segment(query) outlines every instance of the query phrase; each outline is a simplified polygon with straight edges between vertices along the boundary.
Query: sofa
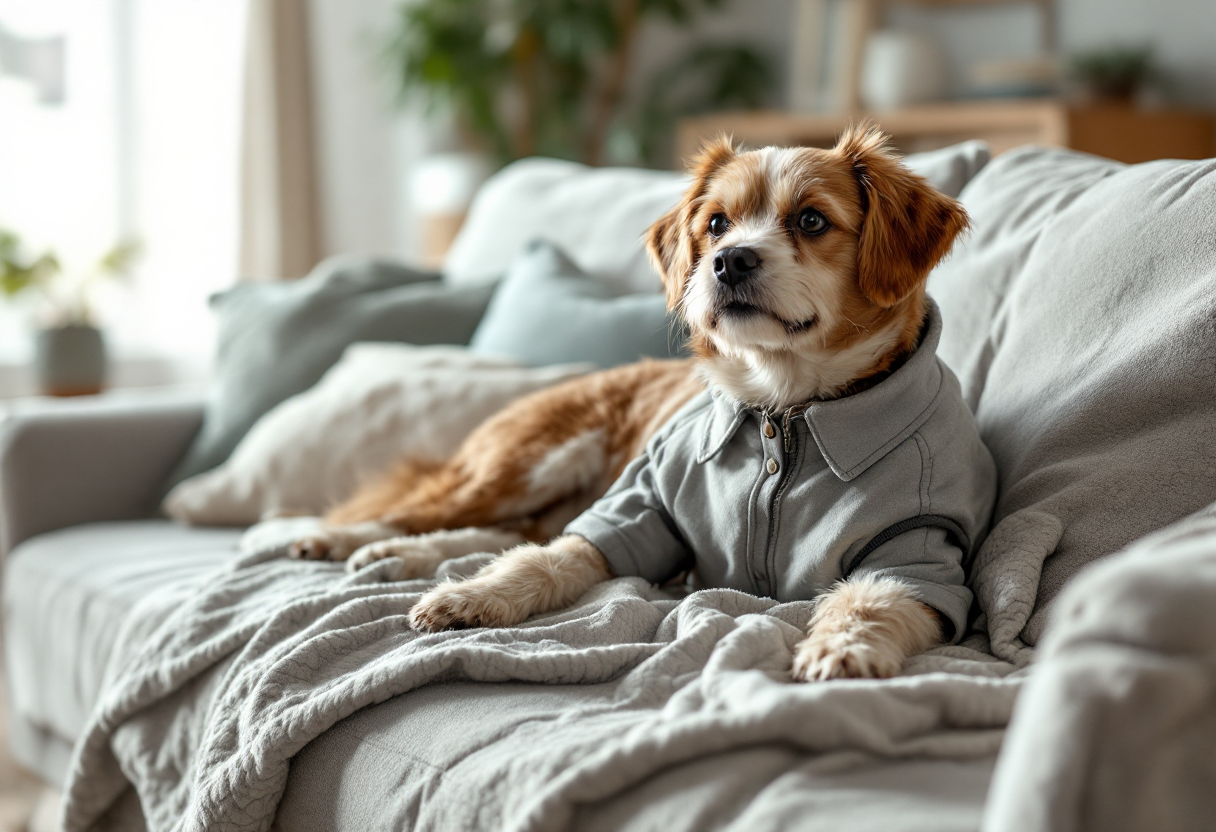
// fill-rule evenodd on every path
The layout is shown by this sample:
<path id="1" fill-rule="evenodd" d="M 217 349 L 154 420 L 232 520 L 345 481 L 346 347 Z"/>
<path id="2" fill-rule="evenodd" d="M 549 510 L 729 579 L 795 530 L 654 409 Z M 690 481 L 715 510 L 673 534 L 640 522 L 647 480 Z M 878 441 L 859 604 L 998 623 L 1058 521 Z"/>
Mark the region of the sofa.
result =
<path id="1" fill-rule="evenodd" d="M 296 518 L 245 528 L 183 525 L 158 514 L 167 487 L 231 454 L 239 435 L 199 464 L 199 440 L 216 421 L 216 399 L 152 391 L 62 403 L 18 402 L 0 422 L 0 530 L 10 741 L 16 759 L 66 794 L 67 829 L 593 829 L 1176 830 L 1207 828 L 1214 814 L 1216 715 L 1216 249 L 1216 161 L 1123 164 L 1051 148 L 1025 148 L 991 159 L 975 143 L 909 160 L 968 208 L 975 228 L 929 279 L 945 323 L 939 354 L 955 372 L 1000 470 L 1000 491 L 990 533 L 969 569 L 977 603 L 966 639 L 910 660 L 899 678 L 794 686 L 784 674 L 809 608 L 715 589 L 684 595 L 626 579 L 610 582 L 569 610 L 509 629 L 418 637 L 400 623 L 427 582 L 397 580 L 388 561 L 350 576 L 337 565 L 286 561 L 283 543 L 310 521 Z M 438 281 L 425 275 L 392 280 L 457 294 L 474 319 L 536 237 L 558 246 L 586 279 L 610 286 L 609 299 L 659 293 L 638 237 L 684 187 L 676 173 L 594 170 L 536 159 L 504 169 L 482 191 Z M 467 344 L 474 336 L 467 324 L 427 334 L 428 343 Z M 326 369 L 312 367 L 274 398 L 304 393 Z M 484 562 L 472 555 L 443 574 L 458 578 Z"/>

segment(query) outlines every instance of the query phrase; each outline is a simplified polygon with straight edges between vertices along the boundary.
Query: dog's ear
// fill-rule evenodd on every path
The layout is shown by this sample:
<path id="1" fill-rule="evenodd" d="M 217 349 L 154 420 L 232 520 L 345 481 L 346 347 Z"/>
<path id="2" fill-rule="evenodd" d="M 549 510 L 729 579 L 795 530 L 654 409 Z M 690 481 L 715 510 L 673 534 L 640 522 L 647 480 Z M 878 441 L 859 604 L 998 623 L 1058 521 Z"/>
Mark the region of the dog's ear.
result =
<path id="1" fill-rule="evenodd" d="M 846 129 L 834 147 L 850 164 L 859 183 L 864 214 L 858 249 L 858 278 L 860 289 L 872 302 L 884 307 L 892 306 L 922 285 L 931 270 L 949 251 L 956 236 L 970 227 L 969 219 L 961 204 L 936 190 L 927 181 L 904 166 L 888 145 L 888 137 L 872 125 L 863 123 Z"/>
<path id="2" fill-rule="evenodd" d="M 711 180 L 716 172 L 738 152 L 730 138 L 722 136 L 704 145 L 699 155 L 690 160 L 688 171 L 694 180 L 681 201 L 652 225 L 646 233 L 646 248 L 666 290 L 668 308 L 674 310 L 682 298 L 686 284 L 696 262 L 695 246 L 691 231 L 691 223 Z"/>

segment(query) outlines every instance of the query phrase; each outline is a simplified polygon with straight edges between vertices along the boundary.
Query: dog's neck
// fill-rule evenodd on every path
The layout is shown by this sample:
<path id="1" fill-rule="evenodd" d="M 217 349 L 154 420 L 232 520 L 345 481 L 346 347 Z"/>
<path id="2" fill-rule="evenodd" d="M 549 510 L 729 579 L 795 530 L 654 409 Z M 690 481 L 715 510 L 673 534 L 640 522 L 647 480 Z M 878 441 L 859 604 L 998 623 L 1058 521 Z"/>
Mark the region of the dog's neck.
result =
<path id="1" fill-rule="evenodd" d="M 758 410 L 781 411 L 806 402 L 829 400 L 859 392 L 878 383 L 895 369 L 915 350 L 916 342 L 908 343 L 903 322 L 895 321 L 889 326 L 840 350 L 809 349 L 801 351 L 778 351 L 747 349 L 726 353 L 719 349 L 699 350 L 698 368 L 708 385 L 729 397 Z"/>

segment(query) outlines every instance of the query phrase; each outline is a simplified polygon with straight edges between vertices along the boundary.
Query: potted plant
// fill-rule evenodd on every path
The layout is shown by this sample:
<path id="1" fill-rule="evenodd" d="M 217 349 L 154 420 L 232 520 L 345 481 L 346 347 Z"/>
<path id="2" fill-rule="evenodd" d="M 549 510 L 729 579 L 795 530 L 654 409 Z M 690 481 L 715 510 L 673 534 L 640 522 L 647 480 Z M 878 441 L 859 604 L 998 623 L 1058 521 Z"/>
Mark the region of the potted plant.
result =
<path id="1" fill-rule="evenodd" d="M 665 137 L 678 116 L 722 108 L 748 109 L 761 105 L 774 88 L 772 71 L 760 53 L 737 43 L 697 43 L 674 55 L 645 85 L 632 84 L 635 40 L 641 27 L 652 20 L 688 25 L 704 13 L 723 7 L 723 0 L 424 0 L 402 3 L 385 55 L 402 98 L 420 97 L 431 107 L 452 115 L 468 148 L 488 154 L 498 165 L 533 154 L 572 159 L 590 164 L 623 163 L 667 166 Z"/>
<path id="2" fill-rule="evenodd" d="M 1070 60 L 1070 75 L 1081 87 L 1084 97 L 1090 101 L 1124 104 L 1131 104 L 1145 86 L 1159 77 L 1152 46 L 1111 46 L 1074 54 Z"/>
<path id="3" fill-rule="evenodd" d="M 76 273 L 66 273 L 55 254 L 50 251 L 31 256 L 24 251 L 19 237 L 11 231 L 0 229 L 0 295 L 10 298 L 33 293 L 40 295 L 46 323 L 35 334 L 34 367 L 40 391 L 57 397 L 99 393 L 104 387 L 107 363 L 104 338 L 96 324 L 93 296 L 99 282 L 126 274 L 137 255 L 140 247 L 134 242 L 121 242 L 104 255 L 91 269 Z"/>

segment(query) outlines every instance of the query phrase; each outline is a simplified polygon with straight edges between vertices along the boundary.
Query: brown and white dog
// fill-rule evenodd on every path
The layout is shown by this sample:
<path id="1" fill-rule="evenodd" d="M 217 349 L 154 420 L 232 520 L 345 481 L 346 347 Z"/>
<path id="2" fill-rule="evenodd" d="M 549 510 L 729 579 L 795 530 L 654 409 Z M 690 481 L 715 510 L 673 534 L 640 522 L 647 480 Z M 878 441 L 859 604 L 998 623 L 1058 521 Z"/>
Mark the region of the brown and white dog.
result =
<path id="1" fill-rule="evenodd" d="M 423 596 L 410 615 L 414 627 L 433 630 L 459 626 L 507 626 L 573 604 L 590 586 L 613 577 L 606 560 L 589 541 L 571 534 L 545 542 L 599 497 L 660 426 L 707 383 L 731 398 L 770 411 L 851 394 L 873 385 L 915 348 L 925 312 L 925 278 L 969 223 L 963 208 L 904 167 L 875 128 L 848 129 L 832 150 L 770 148 L 742 153 L 724 139 L 711 144 L 692 164 L 693 183 L 683 200 L 650 229 L 646 245 L 663 279 L 669 304 L 690 327 L 692 362 L 645 362 L 589 376 L 522 399 L 479 427 L 450 462 L 426 468 L 408 464 L 330 513 L 327 528 L 293 545 L 294 557 L 348 559 L 354 569 L 389 555 L 404 559 L 404 577 L 430 576 L 444 559 L 481 551 L 507 551 L 469 580 L 442 584 Z M 893 675 L 907 658 L 939 642 L 941 629 L 936 612 L 913 598 L 896 579 L 841 582 L 819 598 L 807 635 L 796 651 L 792 675 L 800 680 Z M 766 276 L 740 300 L 724 304 L 715 288 L 726 264 L 747 270 L 753 263 L 723 264 L 726 257 L 762 257 Z"/>

